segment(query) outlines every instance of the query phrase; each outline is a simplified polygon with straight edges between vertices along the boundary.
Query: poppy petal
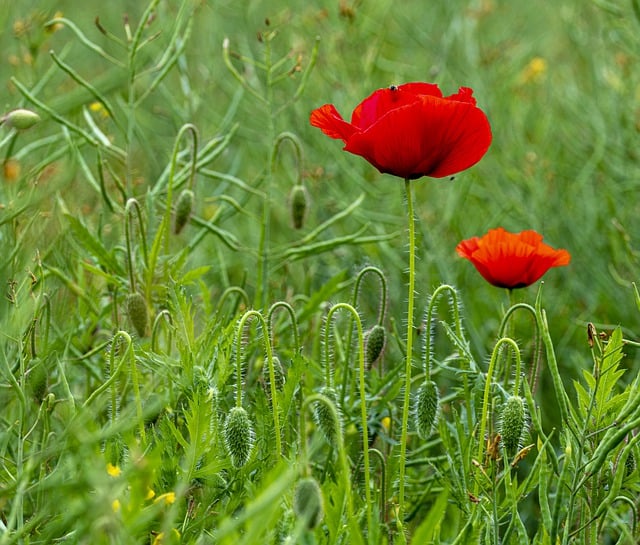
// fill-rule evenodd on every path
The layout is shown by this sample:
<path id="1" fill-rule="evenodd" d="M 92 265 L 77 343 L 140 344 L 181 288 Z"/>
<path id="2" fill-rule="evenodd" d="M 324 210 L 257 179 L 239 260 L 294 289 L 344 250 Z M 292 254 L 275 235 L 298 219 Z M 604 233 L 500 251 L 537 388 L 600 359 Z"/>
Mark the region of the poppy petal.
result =
<path id="1" fill-rule="evenodd" d="M 355 133 L 346 143 L 345 150 L 364 157 L 382 172 L 410 179 L 418 178 L 424 175 L 438 178 L 451 175 L 466 169 L 478 162 L 486 152 L 491 142 L 491 131 L 488 120 L 482 111 L 468 103 L 448 100 L 422 94 L 413 102 L 405 106 L 391 110 L 364 131 Z"/>
<path id="2" fill-rule="evenodd" d="M 367 129 L 380 118 L 392 110 L 408 105 L 418 100 L 420 96 L 424 95 L 429 96 L 442 97 L 442 93 L 437 84 L 424 83 L 420 82 L 415 82 L 394 86 L 377 90 L 359 104 L 352 113 L 351 124 L 363 130 Z"/>
<path id="3" fill-rule="evenodd" d="M 355 127 L 344 120 L 333 104 L 326 104 L 312 111 L 310 115 L 310 122 L 312 126 L 319 128 L 328 136 L 335 139 L 342 139 L 345 143 L 357 129 Z"/>
<path id="4" fill-rule="evenodd" d="M 470 261 L 484 278 L 493 285 L 510 289 L 528 286 L 538 280 L 552 267 L 568 265 L 571 258 L 569 252 L 563 249 L 557 250 L 542 242 L 543 237 L 535 231 L 529 230 L 517 234 L 509 233 L 501 227 L 490 231 L 481 238 L 476 237 L 460 242 L 456 248 L 457 253 Z"/>

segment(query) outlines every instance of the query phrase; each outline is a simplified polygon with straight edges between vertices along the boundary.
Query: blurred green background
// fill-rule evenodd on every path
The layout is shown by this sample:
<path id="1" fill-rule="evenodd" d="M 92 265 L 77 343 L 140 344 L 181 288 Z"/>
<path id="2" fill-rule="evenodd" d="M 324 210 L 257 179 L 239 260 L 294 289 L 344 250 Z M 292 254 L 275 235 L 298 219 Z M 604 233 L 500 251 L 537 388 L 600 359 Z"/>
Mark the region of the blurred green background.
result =
<path id="1" fill-rule="evenodd" d="M 271 152 L 266 107 L 234 79 L 223 63 L 222 42 L 228 37 L 233 64 L 261 95 L 265 92 L 263 73 L 245 59 L 264 60 L 266 34 L 276 32 L 270 43 L 274 62 L 282 58 L 292 72 L 272 89 L 276 109 L 292 96 L 310 59 L 316 38 L 320 38 L 317 62 L 299 99 L 274 117 L 274 130 L 295 132 L 304 145 L 303 175 L 313 203 L 305 228 L 308 232 L 364 194 L 362 204 L 324 233 L 327 238 L 344 236 L 365 226 L 364 235 L 396 235 L 384 242 L 344 246 L 294 263 L 275 263 L 270 278 L 270 301 L 298 293 L 311 295 L 342 269 L 352 273 L 367 264 L 380 266 L 390 278 L 388 317 L 404 322 L 406 291 L 406 223 L 402 181 L 380 174 L 362 159 L 342 152 L 340 142 L 331 140 L 307 124 L 311 109 L 332 102 L 346 118 L 360 101 L 378 87 L 416 80 L 438 82 L 446 95 L 468 85 L 491 121 L 495 140 L 480 164 L 450 180 L 417 179 L 414 186 L 418 220 L 417 306 L 422 310 L 431 291 L 444 281 L 460 288 L 466 326 L 478 359 L 485 358 L 493 346 L 502 311 L 509 305 L 507 294 L 486 284 L 469 263 L 455 256 L 456 243 L 500 225 L 514 232 L 535 228 L 549 244 L 571 251 L 572 265 L 546 274 L 543 298 L 561 366 L 568 379 L 591 364 L 586 338 L 587 321 L 605 330 L 621 323 L 628 338 L 637 339 L 638 312 L 631 283 L 638 279 L 640 219 L 639 134 L 640 130 L 639 13 L 631 0 L 534 2 L 497 0 L 402 1 L 333 0 L 160 2 L 147 35 L 157 35 L 139 54 L 140 63 L 149 63 L 149 74 L 175 31 L 186 32 L 180 9 L 197 10 L 185 48 L 174 69 L 136 112 L 136 131 L 131 141 L 127 175 L 141 197 L 166 168 L 178 129 L 187 121 L 196 124 L 204 140 L 236 129 L 224 154 L 216 160 L 215 169 L 260 188 Z M 125 13 L 134 28 L 146 4 L 115 0 L 101 5 L 78 1 L 0 1 L 1 106 L 4 111 L 28 104 L 9 80 L 13 76 L 55 110 L 83 126 L 82 108 L 94 100 L 52 62 L 51 50 L 126 112 L 127 73 L 90 51 L 67 27 L 47 30 L 43 24 L 57 14 L 71 20 L 90 39 L 115 58 L 126 59 L 126 49 L 104 36 L 94 22 L 122 40 L 126 39 Z M 35 254 L 62 269 L 73 270 L 74 255 L 57 215 L 61 201 L 109 238 L 111 220 L 98 193 L 89 187 L 77 158 L 70 152 L 48 159 L 66 140 L 58 124 L 44 115 L 45 122 L 16 140 L 13 153 L 49 134 L 52 142 L 21 157 L 20 168 L 38 173 L 29 180 L 28 214 L 40 218 L 25 231 L 14 259 L 1 273 L 3 283 L 22 278 L 33 265 Z M 213 238 L 206 239 L 191 257 L 191 265 L 213 265 L 206 278 L 214 297 L 228 286 L 244 283 L 253 292 L 262 203 L 241 189 L 198 178 L 196 214 L 207 217 L 213 196 L 225 191 L 243 204 L 244 212 L 225 215 L 223 226 L 251 251 L 230 251 Z M 286 198 L 295 178 L 293 162 L 285 156 L 276 169 L 271 233 L 274 249 L 286 248 L 301 236 L 291 228 Z M 1 194 L 4 207 L 24 195 L 6 171 Z M 534 303 L 536 286 L 516 292 L 515 300 Z M 108 118 L 100 127 L 122 145 L 122 135 Z M 518 334 L 529 340 L 532 325 L 523 319 Z M 365 313 L 376 307 L 377 290 L 362 306 Z M 145 92 L 145 77 L 136 82 L 138 94 Z M 4 239 L 3 251 L 11 251 L 15 242 Z"/>

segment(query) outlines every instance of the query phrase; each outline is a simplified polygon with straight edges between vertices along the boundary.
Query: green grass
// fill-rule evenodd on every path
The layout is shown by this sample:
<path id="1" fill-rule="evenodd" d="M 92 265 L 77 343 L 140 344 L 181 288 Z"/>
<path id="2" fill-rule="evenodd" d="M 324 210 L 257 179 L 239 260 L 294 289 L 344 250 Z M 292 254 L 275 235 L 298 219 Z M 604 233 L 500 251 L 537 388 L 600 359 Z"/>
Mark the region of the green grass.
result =
<path id="1" fill-rule="evenodd" d="M 453 0 L 448 2 L 210 1 L 111 2 L 102 9 L 71 1 L 0 2 L 1 112 L 21 107 L 37 111 L 42 121 L 23 132 L 0 125 L 0 281 L 5 291 L 0 306 L 0 545 L 12 543 L 515 543 L 636 543 L 638 384 L 637 326 L 640 301 L 631 283 L 638 282 L 640 82 L 638 71 L 640 11 L 637 0 L 564 0 L 552 3 Z M 420 389 L 425 338 L 432 341 L 431 377 L 440 392 L 439 420 L 430 438 L 420 439 L 410 418 L 404 502 L 397 505 L 407 311 L 407 224 L 403 181 L 383 175 L 308 124 L 310 110 L 330 102 L 345 116 L 374 89 L 408 81 L 436 81 L 447 95 L 468 85 L 490 120 L 495 140 L 482 162 L 451 180 L 422 179 L 412 182 L 416 217 L 416 323 L 423 322 L 429 302 L 439 303 L 432 322 L 415 329 L 412 394 Z M 509 294 L 489 285 L 454 251 L 457 242 L 499 226 L 515 232 L 535 228 L 551 245 L 571 251 L 571 266 L 551 270 L 540 284 Z M 492 448 L 506 401 L 513 394 L 526 400 L 529 428 L 522 460 L 511 469 L 514 454 Z M 362 375 L 362 343 L 351 308 L 356 309 L 365 333 L 380 322 L 387 332 L 382 358 Z M 310 196 L 303 228 L 293 229 L 289 194 L 301 182 Z M 188 224 L 176 235 L 173 210 L 186 189 L 194 190 Z M 230 435 L 225 418 L 239 405 L 247 412 L 253 433 Z M 317 526 L 304 514 L 317 508 L 317 497 L 299 498 L 301 480 L 313 496 L 320 489 L 324 515 Z M 524 379 L 520 392 L 512 392 L 515 355 L 521 355 Z M 144 303 L 133 321 L 126 310 L 133 292 Z M 541 363 L 536 386 L 528 380 L 533 360 Z M 457 288 L 431 300 L 441 283 Z M 278 359 L 287 381 L 277 390 Z M 513 303 L 519 303 L 502 332 L 503 318 Z M 147 8 L 153 8 L 149 25 L 139 25 Z M 387 295 L 382 305 L 380 270 Z"/>

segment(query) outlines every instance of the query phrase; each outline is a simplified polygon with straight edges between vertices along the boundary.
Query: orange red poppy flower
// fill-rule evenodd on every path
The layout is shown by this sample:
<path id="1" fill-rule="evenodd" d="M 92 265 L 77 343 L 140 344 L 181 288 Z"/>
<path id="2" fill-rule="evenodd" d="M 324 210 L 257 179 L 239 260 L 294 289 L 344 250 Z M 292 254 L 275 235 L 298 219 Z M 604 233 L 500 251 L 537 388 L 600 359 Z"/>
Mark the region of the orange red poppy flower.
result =
<path id="1" fill-rule="evenodd" d="M 444 98 L 437 84 L 414 82 L 377 90 L 359 104 L 352 113 L 351 122 L 345 121 L 333 104 L 327 104 L 311 112 L 310 123 L 332 138 L 343 140 L 346 151 L 363 157 L 382 173 L 388 173 L 406 179 L 415 179 L 425 176 L 437 178 L 446 177 L 464 170 L 476 164 L 484 155 L 490 146 L 492 135 L 489 122 L 483 111 L 477 107 L 472 88 L 461 87 L 457 93 Z"/>
<path id="2" fill-rule="evenodd" d="M 455 250 L 460 256 L 471 261 L 480 274 L 490 283 L 495 286 L 513 289 L 527 286 L 537 281 L 552 267 L 564 266 L 569 264 L 571 257 L 568 251 L 561 249 L 557 250 L 542 242 L 544 237 L 532 230 L 527 230 L 517 234 L 511 233 L 501 228 L 490 230 L 486 235 L 465 240 L 459 243 Z"/>

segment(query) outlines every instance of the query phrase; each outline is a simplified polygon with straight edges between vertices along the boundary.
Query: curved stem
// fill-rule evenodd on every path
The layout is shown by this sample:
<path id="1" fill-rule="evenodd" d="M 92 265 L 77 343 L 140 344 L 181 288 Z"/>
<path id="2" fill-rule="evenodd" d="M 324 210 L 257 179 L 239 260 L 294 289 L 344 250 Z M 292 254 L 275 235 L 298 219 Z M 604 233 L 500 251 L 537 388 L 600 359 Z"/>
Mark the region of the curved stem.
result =
<path id="1" fill-rule="evenodd" d="M 242 337 L 244 328 L 248 319 L 255 316 L 260 322 L 263 329 L 263 340 L 269 368 L 270 385 L 275 437 L 276 443 L 276 452 L 278 460 L 282 457 L 282 449 L 280 427 L 280 420 L 277 393 L 277 386 L 274 367 L 272 346 L 269 339 L 267 323 L 261 313 L 255 310 L 248 310 L 240 319 L 238 324 L 236 342 L 236 370 L 237 378 L 236 407 L 242 407 Z"/>
<path id="2" fill-rule="evenodd" d="M 342 309 L 349 311 L 356 323 L 358 336 L 359 366 L 359 387 L 361 410 L 361 420 L 363 447 L 363 457 L 366 505 L 367 513 L 367 520 L 368 528 L 372 529 L 372 515 L 370 481 L 369 443 L 368 436 L 368 424 L 366 398 L 365 377 L 365 363 L 364 340 L 363 330 L 360 316 L 352 305 L 345 303 L 338 303 L 328 311 L 325 330 L 325 356 L 328 351 L 329 332 L 331 324 L 331 320 L 335 312 Z M 327 359 L 324 363 L 328 363 Z"/>
<path id="3" fill-rule="evenodd" d="M 326 406 L 334 422 L 334 427 L 336 431 L 337 450 L 341 468 L 341 474 L 343 481 L 342 485 L 344 490 L 347 509 L 347 514 L 348 520 L 353 520 L 353 501 L 351 491 L 350 472 L 344 445 L 344 441 L 342 429 L 337 409 L 332 401 L 322 394 L 317 393 L 309 396 L 304 399 L 300 413 L 301 423 L 300 428 L 301 432 L 300 436 L 303 444 L 300 449 L 303 454 L 302 458 L 305 459 L 304 453 L 306 450 L 305 436 L 303 430 L 305 430 L 304 419 L 305 410 L 313 403 L 317 402 L 322 403 Z"/>
<path id="4" fill-rule="evenodd" d="M 162 322 L 166 325 L 166 338 L 167 342 L 166 351 L 167 355 L 171 352 L 172 340 L 172 336 L 171 327 L 173 323 L 171 315 L 167 309 L 163 309 L 156 317 L 152 328 L 151 339 L 151 352 L 157 352 L 157 340 L 159 335 L 158 331 Z"/>
<path id="5" fill-rule="evenodd" d="M 242 298 L 244 302 L 247 307 L 249 306 L 249 298 L 245 290 L 237 286 L 232 286 L 225 289 L 221 295 L 219 299 L 216 311 L 216 315 L 219 313 L 222 307 L 226 300 L 231 294 L 236 293 Z"/>
<path id="6" fill-rule="evenodd" d="M 408 423 L 410 404 L 411 376 L 412 368 L 413 336 L 415 273 L 415 224 L 411 182 L 406 178 L 405 183 L 409 239 L 409 279 L 407 313 L 407 328 L 405 374 L 403 408 L 401 428 L 400 451 L 399 469 L 398 520 L 403 525 L 404 514 L 405 476 L 406 451 L 407 447 Z"/>
<path id="7" fill-rule="evenodd" d="M 273 323 L 273 316 L 276 310 L 280 308 L 284 308 L 288 312 L 290 319 L 293 332 L 295 354 L 298 355 L 301 349 L 300 345 L 299 334 L 297 319 L 295 312 L 292 306 L 285 301 L 279 301 L 272 304 L 267 313 L 267 320 L 269 335 L 272 345 L 274 345 L 273 330 L 272 321 Z"/>
<path id="8" fill-rule="evenodd" d="M 434 291 L 429 300 L 426 316 L 426 332 L 425 337 L 424 360 L 425 383 L 430 381 L 431 364 L 433 359 L 432 336 L 433 328 L 435 324 L 433 324 L 433 314 L 437 311 L 438 301 L 439 297 L 447 290 L 450 294 L 451 299 L 452 297 L 451 308 L 456 334 L 462 340 L 462 330 L 459 307 L 457 297 L 457 292 L 454 287 L 447 284 L 442 284 Z"/>
<path id="9" fill-rule="evenodd" d="M 302 180 L 302 146 L 297 136 L 291 132 L 285 131 L 277 136 L 274 143 L 271 159 L 271 170 L 275 171 L 275 164 L 281 147 L 284 142 L 289 142 L 292 146 L 296 164 L 296 184 L 301 186 Z"/>
<path id="10" fill-rule="evenodd" d="M 167 192 L 165 210 L 164 227 L 167 233 L 170 231 L 171 205 L 172 207 L 173 190 L 176 167 L 177 159 L 179 152 L 179 145 L 183 136 L 187 132 L 191 133 L 192 143 L 192 158 L 190 174 L 190 185 L 192 185 L 197 164 L 197 156 L 198 134 L 197 128 L 192 123 L 187 123 L 180 128 L 175 140 L 171 158 L 169 174 L 167 182 Z M 168 255 L 169 252 L 169 237 L 165 236 L 165 250 Z"/>
<path id="11" fill-rule="evenodd" d="M 509 344 L 517 355 L 518 369 L 519 372 L 519 347 L 515 341 L 507 337 L 504 337 L 499 339 L 494 347 L 487 372 L 483 397 L 482 412 L 480 423 L 480 429 L 478 439 L 478 450 L 476 459 L 478 463 L 482 465 L 483 461 L 485 441 L 485 433 L 488 416 L 489 397 L 492 383 L 493 374 L 500 351 L 503 344 Z M 478 480 L 476 484 L 475 494 L 477 495 L 478 491 Z M 518 385 L 519 388 L 519 380 Z"/>
<path id="12" fill-rule="evenodd" d="M 146 234 L 139 202 L 134 197 L 127 200 L 125 207 L 125 235 L 127 256 L 131 290 L 135 292 L 135 285 L 133 259 L 132 245 L 131 224 L 132 209 L 135 211 L 143 254 L 143 259 L 146 267 L 148 259 L 148 251 L 146 241 Z"/>
<path id="13" fill-rule="evenodd" d="M 387 280 L 382 270 L 374 266 L 367 266 L 360 271 L 356 277 L 352 299 L 352 306 L 356 309 L 361 285 L 363 279 L 366 274 L 371 273 L 379 277 L 381 291 L 379 308 L 377 320 L 377 325 L 382 325 L 386 311 L 387 293 Z M 341 402 L 343 403 L 346 396 L 347 386 L 350 368 L 347 364 L 343 368 L 341 395 Z M 347 336 L 345 361 L 349 362 L 352 340 L 352 335 L 353 331 L 350 323 Z"/>

